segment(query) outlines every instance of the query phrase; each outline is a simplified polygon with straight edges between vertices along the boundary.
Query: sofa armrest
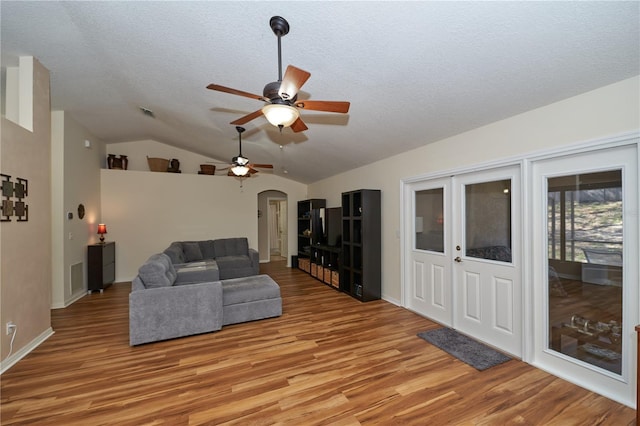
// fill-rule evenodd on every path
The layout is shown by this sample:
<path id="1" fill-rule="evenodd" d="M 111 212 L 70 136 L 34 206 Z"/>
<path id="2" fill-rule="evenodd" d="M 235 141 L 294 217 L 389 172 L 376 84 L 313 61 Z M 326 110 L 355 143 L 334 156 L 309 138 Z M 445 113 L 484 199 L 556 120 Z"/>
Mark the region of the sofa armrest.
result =
<path id="1" fill-rule="evenodd" d="M 251 260 L 252 265 L 253 269 L 254 267 L 255 275 L 259 275 L 259 254 L 257 250 L 249 248 L 248 253 Z"/>
<path id="2" fill-rule="evenodd" d="M 222 326 L 222 286 L 220 281 L 186 285 L 156 288 L 132 291 L 129 296 L 130 346 L 134 345 L 219 330 Z"/>

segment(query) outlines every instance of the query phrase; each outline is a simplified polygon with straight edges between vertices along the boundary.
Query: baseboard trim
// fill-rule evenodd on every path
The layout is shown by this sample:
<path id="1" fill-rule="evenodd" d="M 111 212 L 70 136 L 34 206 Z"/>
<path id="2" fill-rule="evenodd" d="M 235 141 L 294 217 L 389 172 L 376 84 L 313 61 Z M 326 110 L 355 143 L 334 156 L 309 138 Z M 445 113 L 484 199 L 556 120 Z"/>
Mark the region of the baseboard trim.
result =
<path id="1" fill-rule="evenodd" d="M 82 290 L 73 295 L 67 300 L 66 300 L 61 304 L 57 303 L 52 305 L 50 309 L 61 309 L 65 308 L 69 306 L 87 294 L 87 290 Z"/>
<path id="2" fill-rule="evenodd" d="M 9 357 L 4 360 L 0 361 L 0 375 L 2 374 L 31 352 L 55 333 L 51 327 L 50 327 L 26 345 Z"/>

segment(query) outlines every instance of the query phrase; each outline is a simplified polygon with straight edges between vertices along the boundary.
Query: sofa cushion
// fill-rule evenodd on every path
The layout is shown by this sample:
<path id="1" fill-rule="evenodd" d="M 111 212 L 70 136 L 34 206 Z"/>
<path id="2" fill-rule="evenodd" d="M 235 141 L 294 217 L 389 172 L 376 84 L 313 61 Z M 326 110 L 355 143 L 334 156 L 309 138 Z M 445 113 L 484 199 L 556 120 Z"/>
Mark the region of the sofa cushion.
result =
<path id="1" fill-rule="evenodd" d="M 182 247 L 184 255 L 186 262 L 200 261 L 204 258 L 200 249 L 200 244 L 197 242 L 182 242 Z"/>
<path id="2" fill-rule="evenodd" d="M 186 262 L 181 243 L 177 242 L 173 242 L 168 248 L 163 251 L 170 259 L 173 264 L 181 264 Z"/>
<path id="3" fill-rule="evenodd" d="M 199 242 L 200 248 L 202 255 L 203 259 L 213 259 L 216 257 L 215 253 L 215 249 L 213 240 L 205 240 Z"/>
<path id="4" fill-rule="evenodd" d="M 175 275 L 173 278 L 167 267 L 162 261 L 149 259 L 138 269 L 138 275 L 146 288 L 155 288 L 172 286 L 175 280 Z"/>
<path id="5" fill-rule="evenodd" d="M 174 285 L 183 285 L 198 282 L 211 282 L 218 281 L 220 277 L 218 266 L 216 260 L 208 260 L 206 261 L 196 262 L 184 264 L 177 268 L 177 276 Z"/>
<path id="6" fill-rule="evenodd" d="M 232 269 L 249 268 L 252 266 L 251 259 L 246 255 L 238 255 L 234 256 L 227 256 L 215 258 L 219 268 L 227 270 Z"/>
<path id="7" fill-rule="evenodd" d="M 280 298 L 280 289 L 277 283 L 267 275 L 252 276 L 226 280 L 222 281 L 223 306 L 232 305 L 270 299 L 276 299 Z"/>
<path id="8" fill-rule="evenodd" d="M 248 239 L 243 237 L 238 238 L 234 238 L 220 239 L 214 240 L 214 246 L 216 257 L 216 259 L 220 257 L 225 256 L 247 255 L 249 250 Z"/>

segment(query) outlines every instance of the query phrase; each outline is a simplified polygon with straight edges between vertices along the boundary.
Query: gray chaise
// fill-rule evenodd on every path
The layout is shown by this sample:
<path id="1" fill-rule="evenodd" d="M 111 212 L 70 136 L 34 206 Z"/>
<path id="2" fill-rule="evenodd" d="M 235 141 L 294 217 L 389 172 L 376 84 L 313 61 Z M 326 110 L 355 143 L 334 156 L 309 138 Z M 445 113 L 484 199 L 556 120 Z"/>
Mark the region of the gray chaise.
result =
<path id="1" fill-rule="evenodd" d="M 152 256 L 142 265 L 132 283 L 132 289 L 129 298 L 130 346 L 219 330 L 226 325 L 278 316 L 282 315 L 282 303 L 279 286 L 267 275 L 255 275 L 219 281 L 218 270 L 211 265 L 187 266 L 177 269 L 166 254 L 160 253 Z"/>

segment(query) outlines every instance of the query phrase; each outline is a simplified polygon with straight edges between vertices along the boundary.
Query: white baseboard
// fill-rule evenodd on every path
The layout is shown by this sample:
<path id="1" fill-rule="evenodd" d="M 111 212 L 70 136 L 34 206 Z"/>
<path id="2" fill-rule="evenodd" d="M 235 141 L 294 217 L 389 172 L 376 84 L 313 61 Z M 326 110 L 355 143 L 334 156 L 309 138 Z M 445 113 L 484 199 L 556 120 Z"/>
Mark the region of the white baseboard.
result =
<path id="1" fill-rule="evenodd" d="M 399 307 L 404 307 L 399 300 L 396 299 L 383 294 L 381 297 L 381 299 L 393 304 Z"/>
<path id="2" fill-rule="evenodd" d="M 0 361 L 0 374 L 2 374 L 18 362 L 51 336 L 54 334 L 54 330 L 50 327 L 26 345 L 16 352 L 4 360 Z"/>
<path id="3" fill-rule="evenodd" d="M 52 304 L 51 309 L 62 309 L 67 307 L 74 303 L 76 301 L 83 297 L 87 294 L 87 290 L 83 290 L 79 292 L 78 292 L 74 295 L 72 295 L 69 299 L 65 301 L 61 304 L 58 303 Z"/>

